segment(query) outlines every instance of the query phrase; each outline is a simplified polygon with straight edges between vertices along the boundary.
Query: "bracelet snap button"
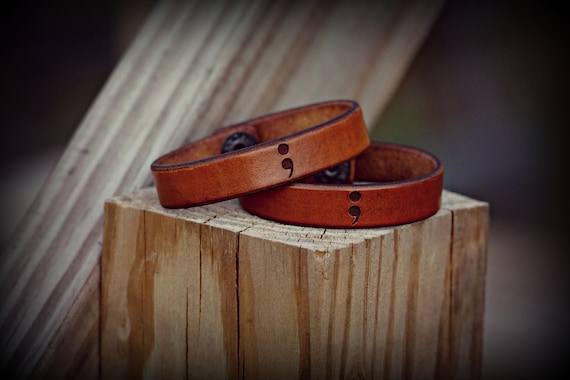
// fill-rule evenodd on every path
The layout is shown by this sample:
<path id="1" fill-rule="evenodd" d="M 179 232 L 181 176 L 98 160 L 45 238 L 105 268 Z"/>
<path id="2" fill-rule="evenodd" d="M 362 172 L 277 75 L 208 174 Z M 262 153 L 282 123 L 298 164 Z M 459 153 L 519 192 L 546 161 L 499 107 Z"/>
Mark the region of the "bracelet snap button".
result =
<path id="1" fill-rule="evenodd" d="M 346 182 L 350 175 L 350 165 L 351 167 L 349 160 L 331 168 L 322 171 L 315 174 L 317 182 L 325 184 L 341 184 Z"/>
<path id="2" fill-rule="evenodd" d="M 226 153 L 238 150 L 254 145 L 258 143 L 254 136 L 246 132 L 235 132 L 227 137 L 223 143 L 221 153 Z"/>

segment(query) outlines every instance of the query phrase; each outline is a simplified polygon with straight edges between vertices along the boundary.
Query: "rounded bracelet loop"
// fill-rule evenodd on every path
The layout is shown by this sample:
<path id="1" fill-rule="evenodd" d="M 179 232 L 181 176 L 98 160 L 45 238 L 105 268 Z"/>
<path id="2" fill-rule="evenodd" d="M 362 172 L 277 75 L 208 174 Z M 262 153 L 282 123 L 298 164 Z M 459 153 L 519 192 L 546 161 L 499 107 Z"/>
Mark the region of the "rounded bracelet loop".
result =
<path id="1" fill-rule="evenodd" d="M 168 208 L 178 208 L 196 206 L 242 196 L 295 181 L 351 159 L 366 149 L 370 142 L 361 109 L 358 103 L 348 100 L 337 100 L 313 104 L 271 114 L 220 129 L 211 136 L 186 145 L 160 157 L 150 165 L 161 205 Z"/>
<path id="2" fill-rule="evenodd" d="M 444 168 L 436 157 L 424 151 L 406 146 L 395 144 L 373 142 L 366 150 L 355 159 L 355 183 L 335 185 L 299 182 L 249 195 L 240 199 L 240 203 L 246 211 L 267 219 L 292 224 L 317 227 L 348 228 L 378 227 L 416 222 L 435 214 L 440 208 Z"/>

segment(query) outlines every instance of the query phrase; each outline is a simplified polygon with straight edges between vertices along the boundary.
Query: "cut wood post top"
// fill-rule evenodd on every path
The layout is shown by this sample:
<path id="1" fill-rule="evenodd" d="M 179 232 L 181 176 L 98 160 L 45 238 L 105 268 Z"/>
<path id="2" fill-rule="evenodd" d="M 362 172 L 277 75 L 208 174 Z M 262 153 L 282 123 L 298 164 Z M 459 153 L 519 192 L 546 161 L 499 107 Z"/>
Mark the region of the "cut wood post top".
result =
<path id="1" fill-rule="evenodd" d="M 111 203 L 119 207 L 125 207 L 132 208 L 141 212 L 151 212 L 169 216 L 174 218 L 212 226 L 274 242 L 288 244 L 315 251 L 326 251 L 345 248 L 349 246 L 393 231 L 396 226 L 377 228 L 367 228 L 349 229 L 308 227 L 279 223 L 257 217 L 243 210 L 237 199 L 202 206 L 183 209 L 164 209 L 160 204 L 154 187 L 148 187 L 133 193 L 125 194 L 108 199 L 106 203 Z M 480 209 L 485 216 L 489 207 L 488 203 L 449 191 L 444 190 L 442 197 L 442 204 L 439 214 L 474 209 Z M 487 219 L 478 221 L 484 224 Z"/>

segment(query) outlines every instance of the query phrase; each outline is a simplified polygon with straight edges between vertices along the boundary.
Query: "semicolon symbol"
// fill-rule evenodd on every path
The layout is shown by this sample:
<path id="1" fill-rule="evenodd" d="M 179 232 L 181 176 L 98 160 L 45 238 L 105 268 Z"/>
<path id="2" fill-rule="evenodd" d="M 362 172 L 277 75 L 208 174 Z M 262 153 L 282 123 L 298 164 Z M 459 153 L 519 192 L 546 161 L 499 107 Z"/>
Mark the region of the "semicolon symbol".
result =
<path id="1" fill-rule="evenodd" d="M 289 176 L 288 176 L 290 179 L 293 173 L 294 166 L 293 162 L 291 158 L 284 158 L 281 163 L 283 169 L 290 170 Z M 289 151 L 289 146 L 283 143 L 278 146 L 278 151 L 280 155 L 286 155 Z"/>
<path id="2" fill-rule="evenodd" d="M 353 205 L 348 208 L 348 214 L 354 218 L 353 222 L 350 224 L 354 225 L 359 221 L 361 214 L 361 210 L 359 206 Z M 352 191 L 354 192 L 349 193 L 349 200 L 352 202 L 358 202 L 361 198 L 361 193 L 357 191 Z"/>

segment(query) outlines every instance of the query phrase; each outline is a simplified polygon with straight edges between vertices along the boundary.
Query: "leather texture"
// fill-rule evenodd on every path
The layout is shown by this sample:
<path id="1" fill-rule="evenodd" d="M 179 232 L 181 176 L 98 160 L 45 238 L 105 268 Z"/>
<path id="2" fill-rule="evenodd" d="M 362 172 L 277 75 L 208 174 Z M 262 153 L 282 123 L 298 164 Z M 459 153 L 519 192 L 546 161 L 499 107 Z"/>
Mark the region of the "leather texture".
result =
<path id="1" fill-rule="evenodd" d="M 352 228 L 375 227 L 404 224 L 421 220 L 435 214 L 440 208 L 444 169 L 439 160 L 429 153 L 418 149 L 396 144 L 373 142 L 366 150 L 355 159 L 354 184 L 333 185 L 301 182 L 264 191 L 241 198 L 240 202 L 243 208 L 251 213 L 267 219 L 292 224 L 308 226 L 338 228 Z"/>
<path id="2" fill-rule="evenodd" d="M 354 158 L 368 147 L 370 142 L 361 109 L 358 103 L 348 100 L 337 100 L 313 104 L 267 115 L 220 129 L 211 136 L 183 146 L 159 158 L 150 165 L 161 205 L 167 208 L 180 208 L 201 205 L 242 196 L 295 181 Z M 239 149 L 221 154 L 222 148 L 229 143 Z M 245 147 L 251 136 L 259 143 Z M 248 138 L 236 137 L 236 132 L 245 132 Z"/>

